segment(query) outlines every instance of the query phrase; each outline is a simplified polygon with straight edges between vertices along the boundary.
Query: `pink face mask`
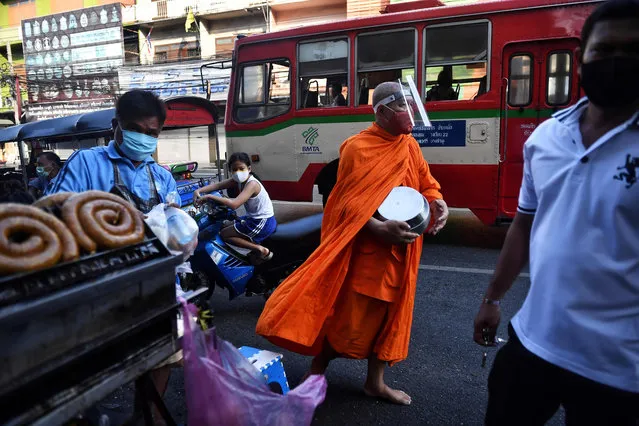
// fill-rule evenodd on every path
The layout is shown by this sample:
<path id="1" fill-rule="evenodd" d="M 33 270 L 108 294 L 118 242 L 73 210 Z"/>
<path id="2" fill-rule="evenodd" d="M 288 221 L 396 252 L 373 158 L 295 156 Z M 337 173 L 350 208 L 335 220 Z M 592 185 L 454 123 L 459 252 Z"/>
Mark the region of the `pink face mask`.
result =
<path id="1" fill-rule="evenodd" d="M 385 105 L 381 105 L 384 109 L 391 112 L 390 118 L 384 113 L 379 113 L 383 119 L 385 129 L 390 133 L 394 135 L 407 134 L 411 134 L 413 127 L 409 111 L 396 111 L 390 108 Z"/>

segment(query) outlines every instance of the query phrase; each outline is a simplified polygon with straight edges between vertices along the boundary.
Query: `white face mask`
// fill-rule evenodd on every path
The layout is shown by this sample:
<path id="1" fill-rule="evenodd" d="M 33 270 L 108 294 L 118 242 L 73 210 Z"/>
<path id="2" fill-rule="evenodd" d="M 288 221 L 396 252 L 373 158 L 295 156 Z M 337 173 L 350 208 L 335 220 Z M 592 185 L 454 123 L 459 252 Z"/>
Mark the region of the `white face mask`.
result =
<path id="1" fill-rule="evenodd" d="M 232 173 L 232 179 L 237 182 L 239 183 L 243 183 L 248 180 L 249 176 L 249 172 L 247 171 L 239 171 Z"/>

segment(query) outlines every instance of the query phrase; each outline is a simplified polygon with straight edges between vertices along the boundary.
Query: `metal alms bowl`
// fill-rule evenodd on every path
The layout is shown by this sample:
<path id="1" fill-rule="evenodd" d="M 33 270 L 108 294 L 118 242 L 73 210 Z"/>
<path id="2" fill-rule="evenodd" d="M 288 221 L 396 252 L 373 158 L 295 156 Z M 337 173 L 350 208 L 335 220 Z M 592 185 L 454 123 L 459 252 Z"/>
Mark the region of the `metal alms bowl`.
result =
<path id="1" fill-rule="evenodd" d="M 430 207 L 428 202 L 424 196 L 415 189 L 408 187 L 401 186 L 393 188 L 389 194 L 378 209 L 378 213 L 382 220 L 394 220 L 406 222 L 411 228 L 411 232 L 422 235 L 428 226 L 430 221 Z"/>

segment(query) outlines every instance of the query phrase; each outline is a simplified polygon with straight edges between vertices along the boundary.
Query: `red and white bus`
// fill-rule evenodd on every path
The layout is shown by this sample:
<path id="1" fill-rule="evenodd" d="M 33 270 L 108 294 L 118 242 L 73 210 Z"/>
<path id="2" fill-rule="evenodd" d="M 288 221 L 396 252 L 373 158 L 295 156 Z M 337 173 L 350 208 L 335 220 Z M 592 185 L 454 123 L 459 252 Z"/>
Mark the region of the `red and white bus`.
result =
<path id="1" fill-rule="evenodd" d="M 414 133 L 450 206 L 469 209 L 487 225 L 514 217 L 522 174 L 522 145 L 536 126 L 558 109 L 574 104 L 580 96 L 577 72 L 577 52 L 581 28 L 598 1 L 542 0 L 509 0 L 445 7 L 435 0 L 390 5 L 386 12 L 375 17 L 311 26 L 238 39 L 234 50 L 233 70 L 225 120 L 228 152 L 243 151 L 254 157 L 254 171 L 261 177 L 274 200 L 311 201 L 315 184 L 322 188 L 332 173 L 320 173 L 325 166 L 337 159 L 339 146 L 345 139 L 371 124 L 373 117 L 371 104 L 372 90 L 381 82 L 414 76 L 434 127 Z M 335 98 L 341 88 L 343 98 Z M 424 8 L 401 11 L 416 6 Z"/>

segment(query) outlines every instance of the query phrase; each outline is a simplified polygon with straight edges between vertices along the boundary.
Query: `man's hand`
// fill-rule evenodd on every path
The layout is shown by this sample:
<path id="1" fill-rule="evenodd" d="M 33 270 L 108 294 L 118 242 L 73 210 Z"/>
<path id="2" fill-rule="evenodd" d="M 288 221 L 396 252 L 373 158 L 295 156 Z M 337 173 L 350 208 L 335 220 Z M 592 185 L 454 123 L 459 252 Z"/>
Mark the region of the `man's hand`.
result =
<path id="1" fill-rule="evenodd" d="M 434 223 L 432 227 L 428 230 L 428 234 L 435 235 L 443 229 L 446 224 L 449 215 L 449 211 L 446 202 L 442 199 L 434 199 L 430 204 L 431 213 L 434 219 Z"/>
<path id="2" fill-rule="evenodd" d="M 410 226 L 405 222 L 389 220 L 387 221 L 379 221 L 375 220 L 376 225 L 374 225 L 372 229 L 375 234 L 383 240 L 392 244 L 412 244 L 419 236 L 419 235 L 410 231 Z"/>
<path id="3" fill-rule="evenodd" d="M 496 346 L 495 338 L 501 315 L 499 306 L 497 305 L 482 303 L 474 323 L 474 333 L 473 338 L 476 343 L 482 346 Z"/>

